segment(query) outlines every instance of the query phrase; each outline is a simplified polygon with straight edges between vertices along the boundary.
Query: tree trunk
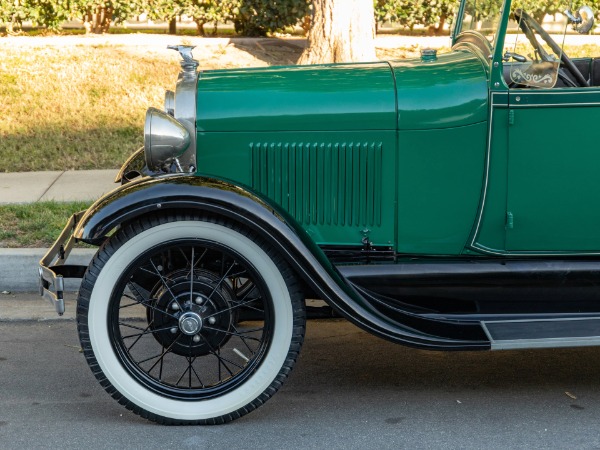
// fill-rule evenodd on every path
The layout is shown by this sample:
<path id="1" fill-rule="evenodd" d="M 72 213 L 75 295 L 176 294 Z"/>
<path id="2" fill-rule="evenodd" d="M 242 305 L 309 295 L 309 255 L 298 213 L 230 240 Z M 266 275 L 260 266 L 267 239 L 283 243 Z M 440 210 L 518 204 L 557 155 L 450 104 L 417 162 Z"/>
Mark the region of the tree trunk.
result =
<path id="1" fill-rule="evenodd" d="M 177 19 L 176 17 L 169 19 L 168 30 L 168 34 L 172 35 L 176 35 L 177 33 Z"/>
<path id="2" fill-rule="evenodd" d="M 108 32 L 112 21 L 112 16 L 113 12 L 112 8 L 108 7 L 99 7 L 92 10 L 88 10 L 86 14 L 84 20 L 84 25 L 86 33 L 101 34 Z"/>
<path id="3" fill-rule="evenodd" d="M 308 36 L 309 45 L 300 58 L 297 64 L 308 64 L 342 62 L 376 61 L 374 38 L 375 30 L 373 0 L 313 0 L 313 11 L 312 24 Z"/>
<path id="4" fill-rule="evenodd" d="M 197 35 L 201 36 L 205 36 L 204 26 L 206 22 L 204 20 L 193 18 L 195 19 L 193 19 L 196 25 L 197 29 Z"/>

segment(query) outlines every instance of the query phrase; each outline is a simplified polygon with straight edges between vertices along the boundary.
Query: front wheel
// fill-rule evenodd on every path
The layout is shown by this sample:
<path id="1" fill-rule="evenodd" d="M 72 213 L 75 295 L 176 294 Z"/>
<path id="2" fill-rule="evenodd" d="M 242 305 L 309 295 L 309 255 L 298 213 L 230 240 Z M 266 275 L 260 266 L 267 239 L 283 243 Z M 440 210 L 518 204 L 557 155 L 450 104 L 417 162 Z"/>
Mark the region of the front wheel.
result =
<path id="1" fill-rule="evenodd" d="M 249 230 L 231 223 L 209 217 L 183 217 L 175 216 L 146 218 L 119 231 L 98 251 L 83 280 L 78 300 L 77 319 L 80 340 L 86 359 L 97 379 L 113 397 L 137 414 L 154 421 L 167 424 L 215 424 L 233 420 L 261 405 L 275 393 L 293 366 L 303 341 L 305 326 L 304 303 L 299 286 L 287 264 L 264 240 Z M 252 309 L 252 321 L 238 322 L 239 311 Z M 253 287 L 242 292 L 236 289 L 240 279 Z"/>

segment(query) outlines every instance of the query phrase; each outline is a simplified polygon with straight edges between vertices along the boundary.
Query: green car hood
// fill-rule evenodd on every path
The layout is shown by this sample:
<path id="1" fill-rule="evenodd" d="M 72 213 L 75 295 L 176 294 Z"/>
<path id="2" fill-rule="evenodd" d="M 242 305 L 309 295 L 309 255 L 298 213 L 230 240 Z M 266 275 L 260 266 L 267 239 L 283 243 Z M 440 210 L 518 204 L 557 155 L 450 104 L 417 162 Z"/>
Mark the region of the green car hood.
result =
<path id="1" fill-rule="evenodd" d="M 439 55 L 435 61 L 425 62 L 419 58 L 390 62 L 396 79 L 398 106 L 398 126 L 399 130 L 447 128 L 469 125 L 487 120 L 488 85 L 486 72 L 480 59 L 471 53 L 459 51 Z"/>
<path id="2" fill-rule="evenodd" d="M 393 75 L 387 62 L 362 64 L 339 64 L 312 66 L 294 66 L 206 71 L 200 73 L 197 86 L 197 111 L 196 126 L 198 132 L 229 131 L 301 131 L 396 130 L 396 103 Z"/>

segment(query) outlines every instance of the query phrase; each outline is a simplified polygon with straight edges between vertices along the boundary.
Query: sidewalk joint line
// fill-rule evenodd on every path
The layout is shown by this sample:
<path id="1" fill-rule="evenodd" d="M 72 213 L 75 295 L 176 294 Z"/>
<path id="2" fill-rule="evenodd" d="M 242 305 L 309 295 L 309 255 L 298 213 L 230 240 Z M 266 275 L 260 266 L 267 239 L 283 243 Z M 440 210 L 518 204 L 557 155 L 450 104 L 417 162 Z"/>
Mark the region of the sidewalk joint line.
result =
<path id="1" fill-rule="evenodd" d="M 55 179 L 50 185 L 42 194 L 36 201 L 41 201 L 41 200 L 50 190 L 56 183 L 64 174 L 67 171 L 62 171 Z"/>

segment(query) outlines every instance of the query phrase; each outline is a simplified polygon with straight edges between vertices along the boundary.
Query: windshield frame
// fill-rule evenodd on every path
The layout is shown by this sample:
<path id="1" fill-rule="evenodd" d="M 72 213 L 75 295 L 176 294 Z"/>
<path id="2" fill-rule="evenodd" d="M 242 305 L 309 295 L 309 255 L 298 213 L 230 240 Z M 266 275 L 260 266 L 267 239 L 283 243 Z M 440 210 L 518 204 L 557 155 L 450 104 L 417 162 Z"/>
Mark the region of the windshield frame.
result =
<path id="1" fill-rule="evenodd" d="M 503 49 L 506 31 L 508 26 L 512 0 L 503 0 L 501 3 L 501 10 L 498 12 L 500 19 L 497 24 L 497 28 L 494 37 L 493 42 L 491 42 L 492 51 L 492 55 L 485 55 L 486 61 L 490 66 L 490 84 L 492 89 L 499 90 L 505 90 L 508 88 L 504 80 L 502 73 L 502 63 Z M 455 26 L 451 35 L 452 47 L 454 47 L 461 36 L 465 33 L 462 28 L 466 5 L 469 0 L 462 0 L 456 16 Z M 484 35 L 476 31 L 468 30 L 472 33 L 476 33 L 480 35 L 483 40 L 489 41 Z"/>

